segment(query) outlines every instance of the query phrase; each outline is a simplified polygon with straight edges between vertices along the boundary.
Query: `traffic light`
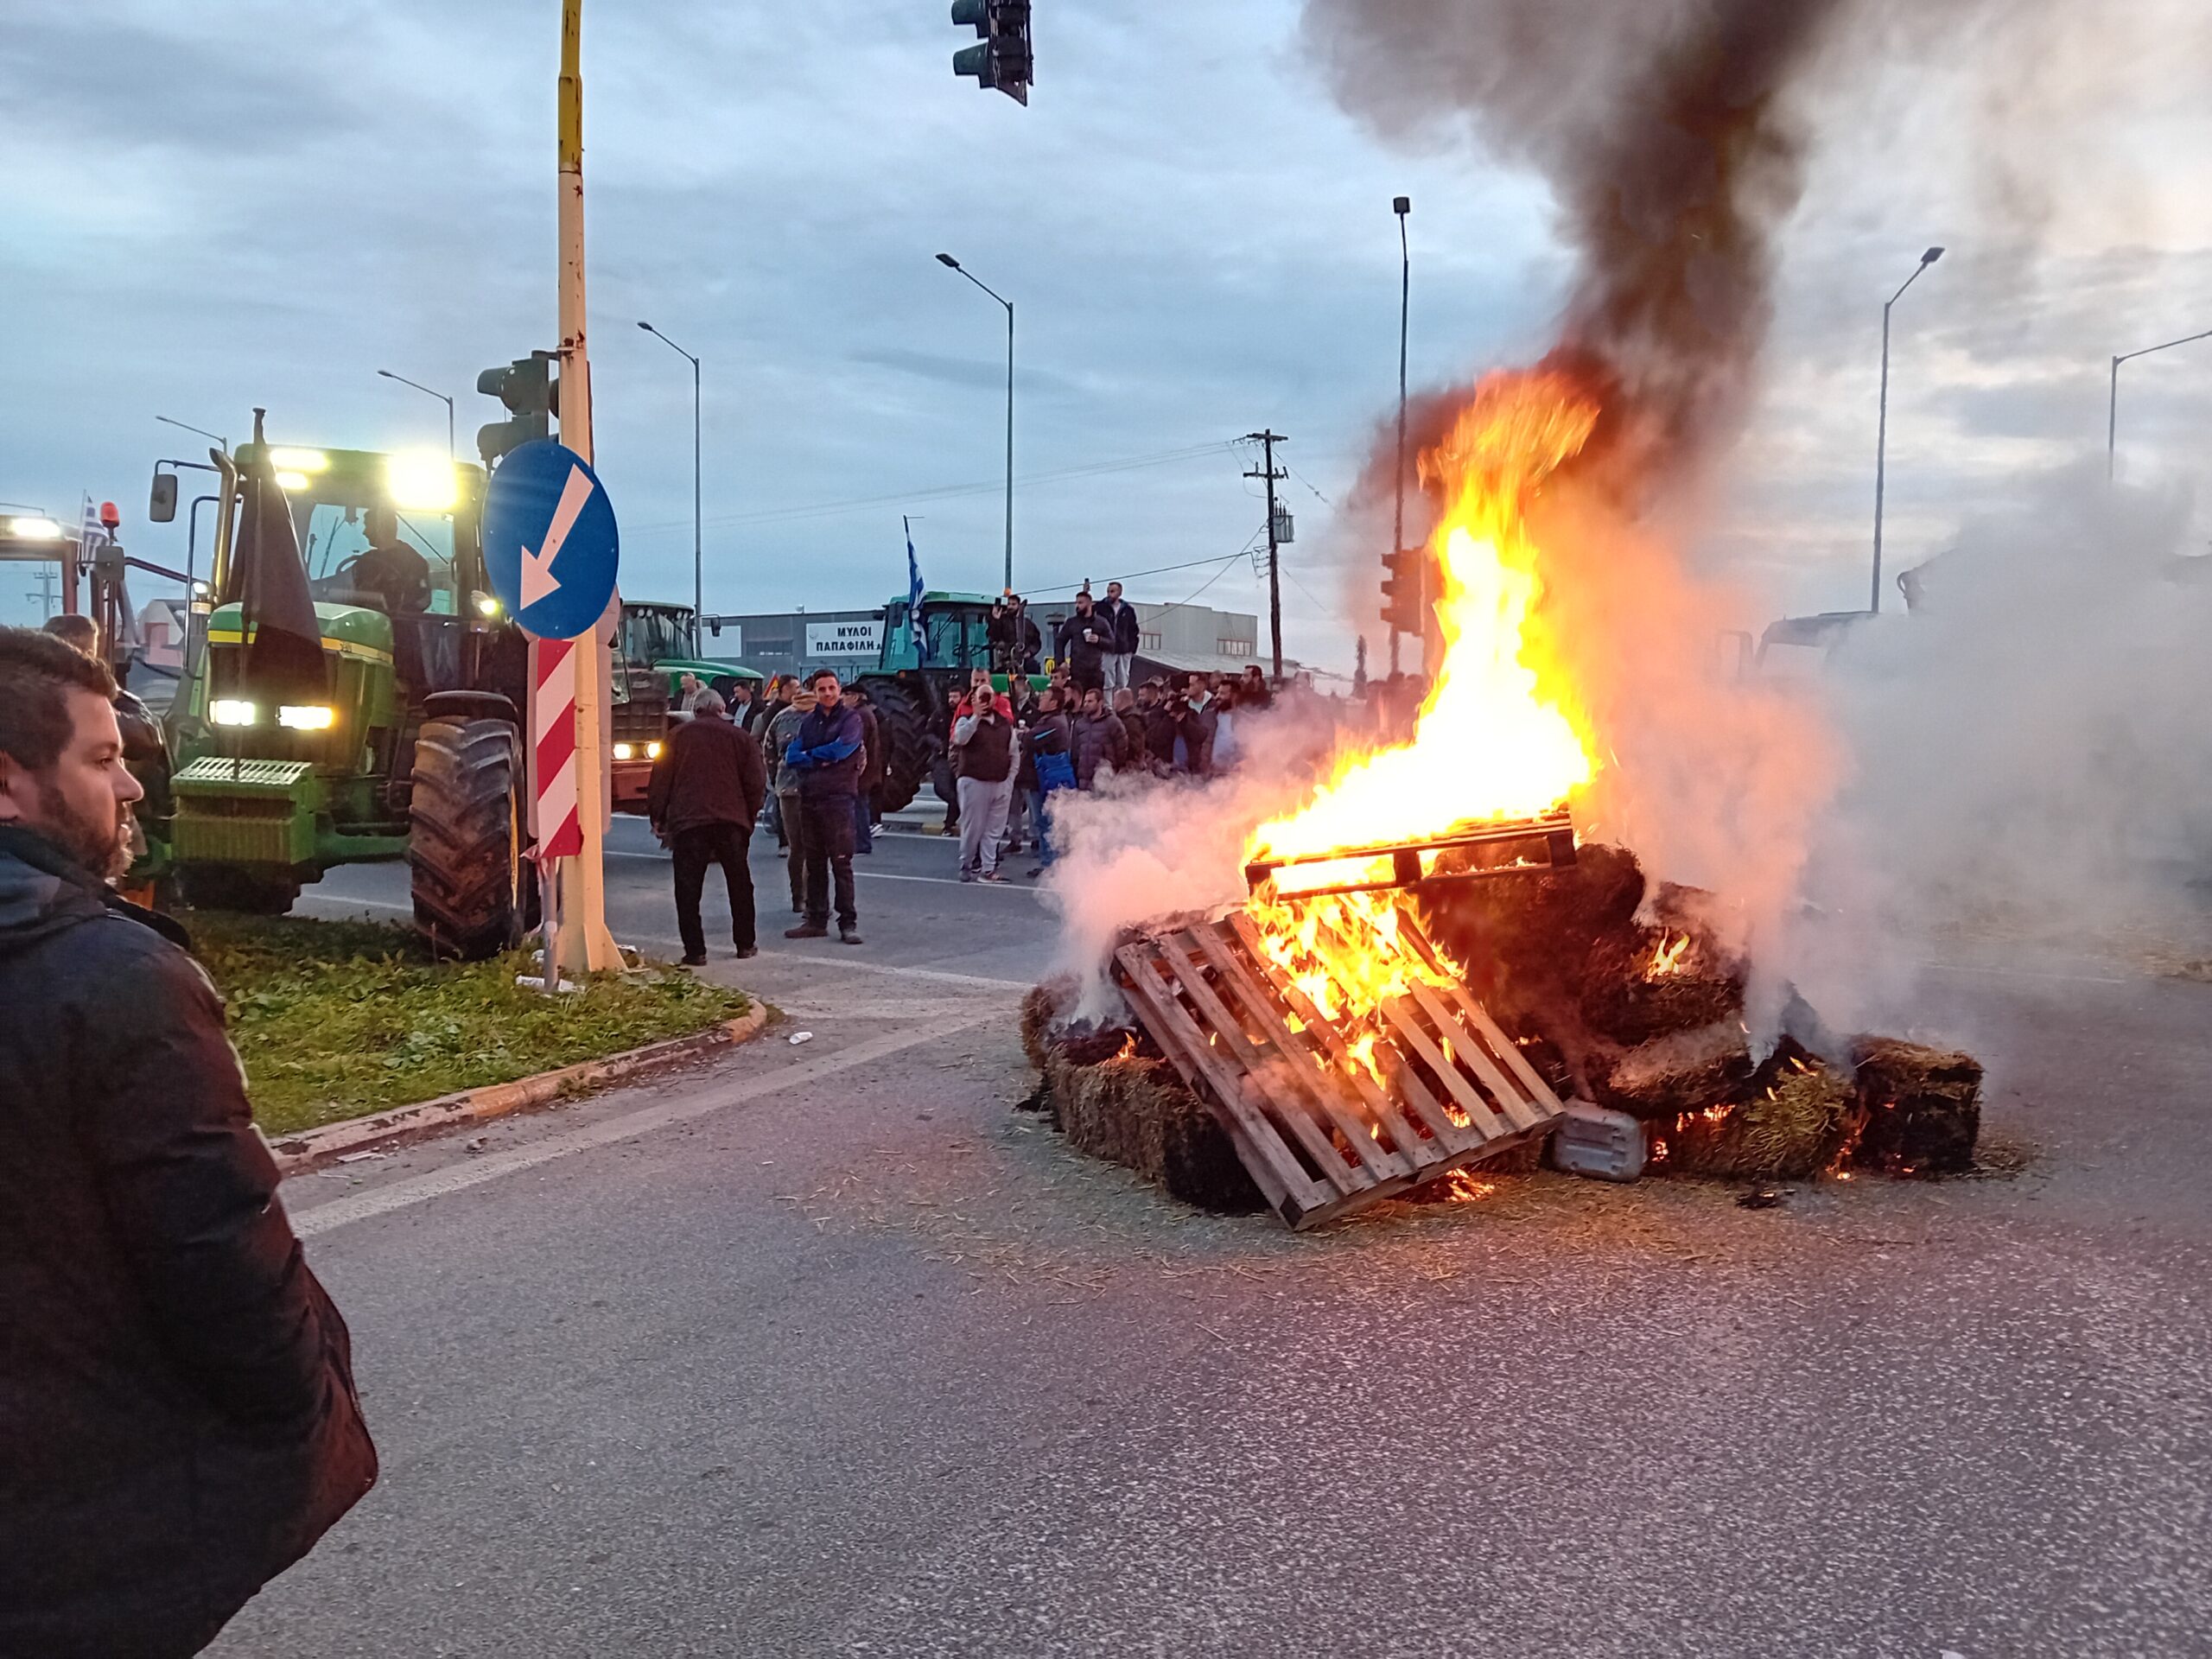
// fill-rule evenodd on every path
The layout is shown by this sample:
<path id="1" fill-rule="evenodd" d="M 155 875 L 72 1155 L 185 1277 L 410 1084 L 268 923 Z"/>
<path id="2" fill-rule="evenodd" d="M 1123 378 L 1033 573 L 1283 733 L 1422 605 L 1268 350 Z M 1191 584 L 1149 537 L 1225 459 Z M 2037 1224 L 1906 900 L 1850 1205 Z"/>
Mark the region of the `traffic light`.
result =
<path id="1" fill-rule="evenodd" d="M 952 60 L 956 74 L 976 79 L 980 89 L 1002 91 L 1026 107 L 1033 75 L 1030 0 L 953 0 L 950 13 L 954 24 L 972 27 L 982 42 L 957 53 Z"/>
<path id="2" fill-rule="evenodd" d="M 1426 629 L 1428 607 L 1424 594 L 1425 578 L 1428 560 L 1426 548 L 1413 548 L 1384 555 L 1386 573 L 1382 587 L 1384 597 L 1382 616 L 1386 625 L 1394 631 L 1421 637 Z"/>
<path id="3" fill-rule="evenodd" d="M 487 468 L 523 443 L 551 436 L 550 420 L 558 415 L 558 386 L 551 368 L 556 353 L 534 350 L 528 357 L 480 372 L 476 382 L 479 393 L 499 397 L 512 416 L 510 419 L 488 423 L 480 429 L 477 437 L 479 451 Z"/>

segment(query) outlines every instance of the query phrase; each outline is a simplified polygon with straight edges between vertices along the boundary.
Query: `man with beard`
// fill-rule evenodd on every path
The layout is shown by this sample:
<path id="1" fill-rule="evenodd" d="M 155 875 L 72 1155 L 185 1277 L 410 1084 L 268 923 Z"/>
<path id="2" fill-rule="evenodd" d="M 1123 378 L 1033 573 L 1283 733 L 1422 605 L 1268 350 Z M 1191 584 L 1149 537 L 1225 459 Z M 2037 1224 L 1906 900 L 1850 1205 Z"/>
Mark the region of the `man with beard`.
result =
<path id="1" fill-rule="evenodd" d="M 239 1065 L 224 1034 L 220 1003 L 174 924 L 120 900 L 105 885 L 123 866 L 130 810 L 141 790 L 124 766 L 107 669 L 43 634 L 0 628 L 0 1654 L 179 1656 L 197 1652 L 264 1584 L 302 1556 L 374 1483 L 377 1460 L 353 1393 L 347 1328 L 308 1267 L 276 1195 L 277 1170 L 251 1122 Z"/>

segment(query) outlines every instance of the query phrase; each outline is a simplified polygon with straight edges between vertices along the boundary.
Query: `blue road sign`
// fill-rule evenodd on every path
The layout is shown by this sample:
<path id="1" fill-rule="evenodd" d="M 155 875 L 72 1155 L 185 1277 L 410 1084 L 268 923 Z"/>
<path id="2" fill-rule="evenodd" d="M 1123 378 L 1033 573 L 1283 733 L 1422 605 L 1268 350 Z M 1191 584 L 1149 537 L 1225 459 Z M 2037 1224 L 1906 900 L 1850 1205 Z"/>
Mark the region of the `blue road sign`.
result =
<path id="1" fill-rule="evenodd" d="M 481 526 L 486 572 L 496 595 L 526 631 L 541 638 L 574 639 L 591 630 L 605 611 L 616 587 L 619 547 L 615 516 L 607 493 L 587 462 L 555 440 L 539 440 L 523 444 L 500 461 L 487 486 Z"/>

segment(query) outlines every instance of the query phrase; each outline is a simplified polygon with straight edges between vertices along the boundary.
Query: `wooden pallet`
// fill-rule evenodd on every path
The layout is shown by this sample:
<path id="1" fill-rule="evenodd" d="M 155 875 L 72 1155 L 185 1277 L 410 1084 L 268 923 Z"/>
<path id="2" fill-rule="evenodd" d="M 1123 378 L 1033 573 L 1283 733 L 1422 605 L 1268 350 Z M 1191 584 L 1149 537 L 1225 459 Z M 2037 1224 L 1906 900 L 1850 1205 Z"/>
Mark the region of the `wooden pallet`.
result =
<path id="1" fill-rule="evenodd" d="M 1146 1029 L 1230 1135 L 1241 1160 L 1272 1206 L 1294 1229 L 1304 1229 L 1356 1211 L 1548 1132 L 1564 1109 L 1546 1083 L 1465 988 L 1420 986 L 1381 1009 L 1389 1034 L 1374 1050 L 1386 1084 L 1349 1060 L 1349 1040 L 1264 954 L 1250 917 L 1237 911 L 1220 919 L 1174 927 L 1123 945 L 1116 954 L 1116 977 Z M 1408 914 L 1401 916 L 1396 944 L 1365 947 L 1403 950 L 1443 977 L 1441 959 Z"/>

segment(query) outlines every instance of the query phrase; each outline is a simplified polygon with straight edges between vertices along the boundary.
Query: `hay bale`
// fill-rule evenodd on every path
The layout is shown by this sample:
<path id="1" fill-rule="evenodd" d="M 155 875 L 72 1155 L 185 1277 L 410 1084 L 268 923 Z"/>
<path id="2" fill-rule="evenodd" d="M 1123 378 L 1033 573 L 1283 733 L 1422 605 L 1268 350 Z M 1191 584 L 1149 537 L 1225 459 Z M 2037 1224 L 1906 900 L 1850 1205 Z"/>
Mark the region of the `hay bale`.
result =
<path id="1" fill-rule="evenodd" d="M 1580 1012 L 1590 1031 L 1631 1047 L 1659 1036 L 1740 1020 L 1745 982 L 1741 964 L 1729 960 L 1710 932 L 1695 927 L 1631 927 L 1599 935 L 1586 951 L 1580 974 Z"/>
<path id="2" fill-rule="evenodd" d="M 1770 1084 L 1739 1103 L 1721 1103 L 1683 1115 L 1652 1133 L 1656 1173 L 1758 1179 L 1804 1179 L 1832 1166 L 1848 1143 L 1859 1121 L 1858 1087 L 1853 1077 L 1838 1069 L 1792 1055 Z"/>
<path id="3" fill-rule="evenodd" d="M 1741 1022 L 1726 1019 L 1704 1027 L 1656 1038 L 1618 1055 L 1608 1067 L 1589 1079 L 1599 1103 L 1648 1120 L 1667 1119 L 1735 1099 L 1757 1071 Z"/>
<path id="4" fill-rule="evenodd" d="M 1038 985 L 1026 994 L 1020 1004 L 1019 1027 L 1022 1048 L 1032 1066 L 1042 1072 L 1046 1068 L 1049 1048 L 1049 1029 L 1062 999 L 1060 988 L 1050 982 Z"/>
<path id="5" fill-rule="evenodd" d="M 1853 1161 L 1894 1173 L 1958 1174 L 1972 1169 L 1979 1129 L 1982 1067 L 1972 1056 L 1897 1039 L 1865 1034 L 1853 1040 L 1852 1053 L 1866 1124 Z"/>
<path id="6" fill-rule="evenodd" d="M 1135 1170 L 1179 1200 L 1220 1213 L 1243 1213 L 1265 1207 L 1262 1196 L 1243 1169 L 1226 1132 L 1166 1061 L 1135 1052 L 1083 1065 L 1057 1048 L 1046 1051 L 1045 1085 L 1067 1140 L 1084 1152 Z"/>

